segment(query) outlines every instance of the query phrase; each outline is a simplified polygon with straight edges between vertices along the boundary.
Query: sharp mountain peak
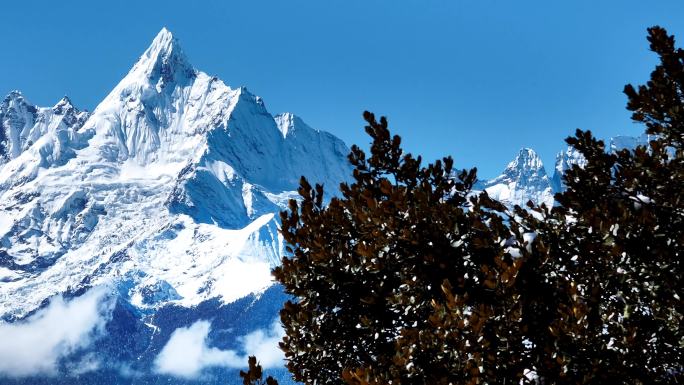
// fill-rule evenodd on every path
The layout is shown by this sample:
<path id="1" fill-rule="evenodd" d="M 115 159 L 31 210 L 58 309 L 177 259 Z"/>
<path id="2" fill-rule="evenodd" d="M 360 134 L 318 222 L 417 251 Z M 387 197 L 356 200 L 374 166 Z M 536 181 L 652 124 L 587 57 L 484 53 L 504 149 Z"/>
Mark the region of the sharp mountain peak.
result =
<path id="1" fill-rule="evenodd" d="M 132 77 L 137 79 L 142 76 L 152 80 L 159 80 L 164 83 L 168 83 L 186 78 L 193 78 L 195 75 L 195 71 L 184 52 L 179 41 L 169 30 L 164 27 L 156 36 L 132 68 L 126 78 Z"/>

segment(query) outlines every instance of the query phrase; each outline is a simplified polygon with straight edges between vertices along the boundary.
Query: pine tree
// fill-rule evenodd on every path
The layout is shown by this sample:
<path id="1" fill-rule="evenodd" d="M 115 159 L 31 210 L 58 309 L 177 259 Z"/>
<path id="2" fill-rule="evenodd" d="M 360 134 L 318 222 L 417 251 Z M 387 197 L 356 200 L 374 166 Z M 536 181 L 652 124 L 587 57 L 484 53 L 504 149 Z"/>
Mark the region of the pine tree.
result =
<path id="1" fill-rule="evenodd" d="M 549 211 L 544 208 L 536 208 L 537 216 L 518 209 L 518 214 L 529 231 L 537 235 L 531 251 L 521 259 L 534 267 L 530 275 L 546 281 L 550 307 L 529 308 L 530 317 L 544 320 L 528 337 L 533 346 L 533 368 L 546 383 L 591 384 L 610 383 L 640 384 L 651 383 L 681 383 L 684 378 L 684 334 L 682 330 L 683 309 L 681 300 L 682 276 L 681 260 L 684 247 L 684 115 L 684 50 L 675 48 L 674 38 L 658 27 L 648 29 L 651 49 L 659 55 L 660 61 L 647 84 L 636 89 L 630 85 L 625 87 L 634 121 L 646 123 L 646 132 L 654 136 L 649 145 L 609 154 L 603 142 L 594 138 L 591 133 L 580 130 L 566 141 L 581 152 L 588 161 L 584 168 L 574 167 L 565 176 L 567 191 L 556 196 L 558 206 Z M 518 277 L 523 283 L 526 274 Z"/>
<path id="2" fill-rule="evenodd" d="M 684 237 L 684 148 L 684 54 L 662 28 L 649 28 L 650 47 L 661 59 L 646 86 L 625 88 L 634 120 L 643 123 L 654 138 L 647 147 L 608 153 L 603 142 L 580 130 L 567 141 L 588 159 L 585 168 L 574 167 L 565 176 L 566 192 L 558 195 L 556 207 L 529 205 L 527 210 L 518 207 L 511 213 L 484 193 L 471 197 L 476 170 L 454 172 L 451 157 L 422 167 L 421 159 L 402 152 L 400 137 L 390 135 L 386 120 L 365 112 L 366 130 L 373 139 L 370 158 L 355 145 L 349 158 L 354 166 L 354 183 L 341 186 L 342 195 L 323 206 L 323 188 L 301 180 L 301 202 L 290 201 L 290 211 L 281 213 L 282 231 L 289 255 L 274 272 L 277 280 L 298 300 L 287 303 L 280 314 L 287 335 L 281 344 L 294 379 L 308 384 L 496 384 L 540 382 L 544 384 L 677 383 L 684 381 L 681 286 L 681 261 Z"/>
<path id="3" fill-rule="evenodd" d="M 365 112 L 366 130 L 373 139 L 370 159 L 355 145 L 349 158 L 354 168 L 354 184 L 341 186 L 342 198 L 333 198 L 328 206 L 323 206 L 323 186 L 312 187 L 304 178 L 300 185 L 301 203 L 290 201 L 290 211 L 281 213 L 282 232 L 291 254 L 274 272 L 277 280 L 300 301 L 287 303 L 280 314 L 287 334 L 282 344 L 293 379 L 309 384 L 369 383 L 418 384 L 467 383 L 502 377 L 517 378 L 523 375 L 518 351 L 510 346 L 523 344 L 510 339 L 516 316 L 499 318 L 500 314 L 516 314 L 516 297 L 508 292 L 519 264 L 512 258 L 507 241 L 512 235 L 501 215 L 504 206 L 484 196 L 471 202 L 468 198 L 476 178 L 476 170 L 454 172 L 452 158 L 446 158 L 423 167 L 420 160 L 402 152 L 399 136 L 390 136 L 385 117 L 378 122 L 372 114 Z"/>
<path id="4" fill-rule="evenodd" d="M 243 380 L 243 385 L 278 385 L 278 382 L 270 376 L 263 380 L 263 368 L 259 365 L 255 356 L 249 356 L 248 359 L 248 372 L 240 371 L 240 376 Z"/>

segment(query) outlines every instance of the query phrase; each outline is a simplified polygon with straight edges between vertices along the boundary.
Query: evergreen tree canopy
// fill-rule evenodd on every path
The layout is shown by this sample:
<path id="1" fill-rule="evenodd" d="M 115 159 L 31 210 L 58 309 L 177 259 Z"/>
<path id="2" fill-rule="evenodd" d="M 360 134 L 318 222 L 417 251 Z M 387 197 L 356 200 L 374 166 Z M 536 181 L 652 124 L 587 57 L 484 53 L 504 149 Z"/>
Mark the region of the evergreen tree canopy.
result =
<path id="1" fill-rule="evenodd" d="M 534 262 L 549 291 L 548 297 L 553 306 L 535 308 L 541 318 L 547 320 L 549 336 L 530 334 L 537 356 L 555 359 L 536 360 L 535 371 L 549 383 L 680 383 L 684 377 L 684 335 L 682 331 L 682 255 L 684 248 L 684 92 L 684 50 L 675 48 L 673 37 L 659 26 L 648 29 L 652 51 L 659 55 L 660 63 L 653 72 L 650 81 L 636 90 L 630 85 L 625 87 L 634 121 L 646 123 L 646 133 L 654 135 L 648 146 L 608 154 L 603 142 L 594 138 L 590 132 L 579 131 L 566 141 L 579 150 L 588 161 L 584 168 L 574 167 L 565 175 L 566 191 L 556 196 L 558 205 L 550 211 L 536 207 L 537 216 L 518 209 L 521 222 L 537 235 L 532 250 L 524 259 Z"/>
<path id="2" fill-rule="evenodd" d="M 259 365 L 255 356 L 249 356 L 248 359 L 248 372 L 240 371 L 240 376 L 243 380 L 243 385 L 278 385 L 278 382 L 270 376 L 263 380 L 263 368 Z"/>
<path id="3" fill-rule="evenodd" d="M 301 201 L 291 200 L 289 212 L 281 212 L 282 230 L 289 254 L 274 272 L 277 280 L 298 300 L 286 303 L 280 314 L 286 334 L 281 345 L 295 380 L 310 384 L 514 384 L 537 381 L 545 384 L 680 383 L 684 380 L 681 289 L 684 204 L 682 197 L 684 174 L 684 54 L 661 27 L 649 28 L 650 47 L 661 59 L 646 86 L 625 88 L 634 120 L 645 123 L 647 132 L 655 136 L 648 146 L 612 153 L 588 132 L 580 131 L 566 140 L 588 159 L 585 168 L 574 167 L 565 174 L 566 192 L 557 195 L 557 205 L 508 209 L 483 193 L 476 197 L 471 190 L 476 179 L 476 170 L 454 172 L 451 157 L 422 167 L 421 159 L 402 152 L 400 138 L 389 133 L 387 120 L 365 112 L 366 130 L 373 140 L 369 158 L 357 146 L 352 147 L 353 183 L 341 185 L 341 196 L 323 205 L 323 187 L 301 180 Z"/>
<path id="4" fill-rule="evenodd" d="M 454 174 L 450 157 L 423 167 L 420 160 L 402 152 L 398 136 L 391 136 L 384 118 L 377 122 L 372 114 L 365 112 L 366 130 L 373 139 L 369 158 L 355 145 L 349 158 L 354 166 L 354 184 L 341 186 L 342 197 L 332 199 L 328 206 L 323 205 L 322 186 L 311 187 L 304 178 L 300 187 L 301 203 L 290 201 L 291 211 L 281 213 L 282 232 L 292 254 L 275 272 L 276 277 L 300 302 L 288 302 L 280 314 L 287 333 L 282 345 L 295 379 L 309 384 L 368 383 L 421 384 L 458 383 L 483 376 L 478 369 L 488 362 L 486 377 L 493 379 L 499 376 L 519 377 L 524 369 L 513 365 L 494 365 L 502 362 L 515 363 L 520 361 L 506 336 L 516 328 L 512 320 L 497 315 L 516 311 L 516 298 L 507 292 L 519 265 L 506 250 L 511 233 L 498 213 L 505 209 L 485 196 L 469 203 L 468 196 L 476 179 L 475 169 Z M 448 317 L 449 311 L 460 312 L 458 317 Z"/>

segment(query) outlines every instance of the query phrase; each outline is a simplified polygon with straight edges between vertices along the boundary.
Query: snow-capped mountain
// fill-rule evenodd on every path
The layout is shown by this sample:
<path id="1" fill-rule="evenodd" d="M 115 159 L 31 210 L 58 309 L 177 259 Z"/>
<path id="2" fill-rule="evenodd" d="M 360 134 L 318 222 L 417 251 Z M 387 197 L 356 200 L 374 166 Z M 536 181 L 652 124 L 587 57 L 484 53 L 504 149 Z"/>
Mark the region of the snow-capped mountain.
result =
<path id="1" fill-rule="evenodd" d="M 564 151 L 557 153 L 553 176 L 549 178 L 540 158 L 533 150 L 525 148 L 521 149 L 515 159 L 509 163 L 502 174 L 493 179 L 479 181 L 475 188 L 480 191 L 485 189 L 491 197 L 500 201 L 510 208 L 516 205 L 525 207 L 527 202 L 531 201 L 537 204 L 545 203 L 549 208 L 554 202 L 554 195 L 565 190 L 565 185 L 563 181 L 563 175 L 575 165 L 583 168 L 586 164 L 586 160 L 579 151 L 569 145 Z M 609 139 L 606 151 L 615 152 L 625 149 L 631 150 L 639 146 L 647 146 L 651 137 L 645 134 L 638 137 L 626 136 L 617 136 Z"/>
<path id="2" fill-rule="evenodd" d="M 243 318 L 241 326 L 217 321 L 233 311 L 239 298 L 252 298 L 242 305 L 242 313 L 266 311 L 268 317 L 254 323 L 255 327 L 270 326 L 284 297 L 273 286 L 270 271 L 282 256 L 282 242 L 278 233 L 277 214 L 295 194 L 302 175 L 331 189 L 351 176 L 347 146 L 333 135 L 311 128 L 293 114 L 270 115 L 261 99 L 244 88 L 232 89 L 217 78 L 195 70 L 171 33 L 164 28 L 128 73 L 91 114 L 77 110 L 66 97 L 50 109 L 33 106 L 18 92 L 12 92 L 0 105 L 0 316 L 0 333 L 12 323 L 26 327 L 46 316 L 58 297 L 77 298 L 100 286 L 110 288 L 103 297 L 116 304 L 106 309 L 107 328 L 127 327 L 126 344 L 103 335 L 102 340 L 121 345 L 116 367 L 107 364 L 99 355 L 110 346 L 77 345 L 54 361 L 59 373 L 99 376 L 106 372 L 120 384 L 125 373 L 136 373 L 126 378 L 173 375 L 162 370 L 144 372 L 160 355 L 173 330 L 203 330 L 203 326 L 192 329 L 191 319 L 209 321 L 204 338 L 219 348 L 232 346 L 242 338 L 235 330 L 250 331 Z M 72 355 L 94 359 L 93 370 L 69 370 Z M 21 376 L 0 364 L 0 373 L 21 382 Z M 208 339 L 219 322 L 224 337 Z M 209 308 L 203 316 L 182 309 Z M 205 367 L 225 367 L 225 362 L 210 362 Z M 187 314 L 181 319 L 164 316 L 170 314 Z M 0 362 L 4 358 L 0 341 Z"/>
<path id="3" fill-rule="evenodd" d="M 63 97 L 53 108 L 40 108 L 31 104 L 17 91 L 13 91 L 0 103 L 0 155 L 0 165 L 3 165 L 9 161 L 18 157 L 42 138 L 45 138 L 53 143 L 68 143 L 68 133 L 77 131 L 87 119 L 90 114 L 80 111 L 74 107 L 68 97 Z M 49 163 L 59 162 L 60 158 L 48 158 L 55 153 L 45 153 Z M 56 153 L 60 153 L 59 148 Z"/>
<path id="4" fill-rule="evenodd" d="M 556 155 L 556 159 L 554 173 L 551 180 L 552 186 L 554 192 L 561 192 L 566 188 L 562 178 L 566 171 L 570 169 L 576 164 L 580 167 L 584 167 L 586 163 L 586 160 L 580 152 L 573 147 L 568 146 L 564 152 L 560 152 Z"/>
<path id="5" fill-rule="evenodd" d="M 620 151 L 624 149 L 630 150 L 634 149 L 639 146 L 648 146 L 649 142 L 655 137 L 647 134 L 643 134 L 637 137 L 629 136 L 618 136 L 610 138 L 608 151 L 615 152 Z"/>
<path id="6" fill-rule="evenodd" d="M 538 204 L 544 203 L 550 207 L 553 203 L 553 196 L 554 192 L 552 188 L 551 181 L 547 175 L 540 157 L 532 149 L 522 148 L 518 153 L 515 159 L 509 163 L 502 174 L 494 179 L 484 181 L 478 186 L 487 192 L 489 196 L 501 202 L 510 207 L 517 205 L 524 207 L 528 201 L 532 201 Z"/>

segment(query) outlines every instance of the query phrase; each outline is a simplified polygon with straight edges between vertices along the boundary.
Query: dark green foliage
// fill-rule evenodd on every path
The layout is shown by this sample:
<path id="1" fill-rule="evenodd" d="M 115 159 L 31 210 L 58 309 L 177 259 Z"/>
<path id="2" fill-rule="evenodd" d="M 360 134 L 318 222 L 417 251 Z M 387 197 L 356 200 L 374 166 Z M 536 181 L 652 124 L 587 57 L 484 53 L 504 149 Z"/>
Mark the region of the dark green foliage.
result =
<path id="1" fill-rule="evenodd" d="M 607 154 L 603 142 L 580 130 L 567 141 L 587 158 L 585 168 L 574 167 L 565 177 L 567 191 L 556 197 L 559 205 L 549 212 L 539 209 L 540 217 L 534 217 L 518 209 L 524 224 L 538 233 L 533 249 L 524 259 L 540 263 L 555 305 L 542 310 L 543 318 L 549 318 L 548 336 L 529 334 L 541 356 L 555 354 L 556 360 L 535 364 L 538 374 L 552 383 L 677 383 L 682 381 L 684 338 L 682 330 L 682 252 L 684 248 L 684 140 L 684 95 L 684 51 L 674 48 L 674 40 L 660 27 L 649 28 L 650 48 L 659 55 L 661 60 L 647 85 L 639 87 L 638 92 L 630 85 L 625 88 L 634 120 L 646 123 L 647 133 L 656 135 L 648 146 Z"/>
<path id="2" fill-rule="evenodd" d="M 278 385 L 278 382 L 270 376 L 266 378 L 266 381 L 262 380 L 263 374 L 262 366 L 258 364 L 256 357 L 250 356 L 248 359 L 248 372 L 240 371 L 240 376 L 243 380 L 243 385 Z"/>
<path id="3" fill-rule="evenodd" d="M 627 85 L 624 91 L 629 99 L 627 108 L 633 112 L 632 119 L 646 124 L 648 134 L 659 135 L 662 143 L 680 150 L 684 147 L 684 109 L 682 99 L 684 95 L 684 49 L 675 47 L 675 41 L 673 36 L 668 36 L 666 31 L 658 26 L 648 29 L 649 35 L 650 49 L 659 55 L 660 63 L 652 73 L 651 78 L 646 85 L 639 86 L 637 91 L 632 85 Z"/>
<path id="4" fill-rule="evenodd" d="M 546 384 L 680 383 L 684 380 L 681 287 L 681 261 L 684 237 L 684 176 L 683 123 L 684 55 L 663 29 L 649 28 L 651 47 L 662 59 L 646 86 L 624 88 L 635 120 L 646 124 L 648 133 L 656 135 L 648 146 L 612 154 L 587 131 L 566 140 L 585 156 L 588 165 L 571 169 L 565 176 L 567 191 L 557 196 L 558 205 L 552 208 L 530 205 L 527 211 L 517 206 L 512 214 L 485 194 L 470 197 L 476 170 L 453 172 L 451 157 L 422 167 L 421 159 L 402 152 L 399 137 L 390 135 L 386 120 L 365 112 L 366 130 L 373 139 L 370 157 L 354 145 L 350 158 L 354 169 L 354 183 L 341 186 L 342 195 L 323 206 L 323 188 L 301 180 L 301 201 L 290 201 L 290 211 L 281 213 L 282 231 L 290 254 L 274 272 L 277 280 L 299 301 L 288 302 L 280 314 L 287 335 L 281 344 L 294 379 L 308 384 L 513 384 L 536 381 Z"/>
<path id="5" fill-rule="evenodd" d="M 422 384 L 463 383 L 483 377 L 493 380 L 500 376 L 519 377 L 524 368 L 501 363 L 520 362 L 506 337 L 515 325 L 505 316 L 492 323 L 489 318 L 516 310 L 516 299 L 507 293 L 518 265 L 503 249 L 511 233 L 493 209 L 504 210 L 501 205 L 483 196 L 469 212 L 467 197 L 475 180 L 475 170 L 460 172 L 455 178 L 450 157 L 423 167 L 420 160 L 402 152 L 399 137 L 390 135 L 385 118 L 377 122 L 372 114 L 365 112 L 366 130 L 373 139 L 370 159 L 357 147 L 353 147 L 350 159 L 355 168 L 353 185 L 341 185 L 342 198 L 332 200 L 327 207 L 323 206 L 323 190 L 321 186 L 312 187 L 303 179 L 300 190 L 302 202 L 291 201 L 291 211 L 281 213 L 283 234 L 292 254 L 274 273 L 289 293 L 300 299 L 297 303 L 287 303 L 281 314 L 286 333 L 282 346 L 295 379 L 309 384 L 364 383 Z M 476 369 L 484 365 L 487 372 L 483 374 Z"/>

